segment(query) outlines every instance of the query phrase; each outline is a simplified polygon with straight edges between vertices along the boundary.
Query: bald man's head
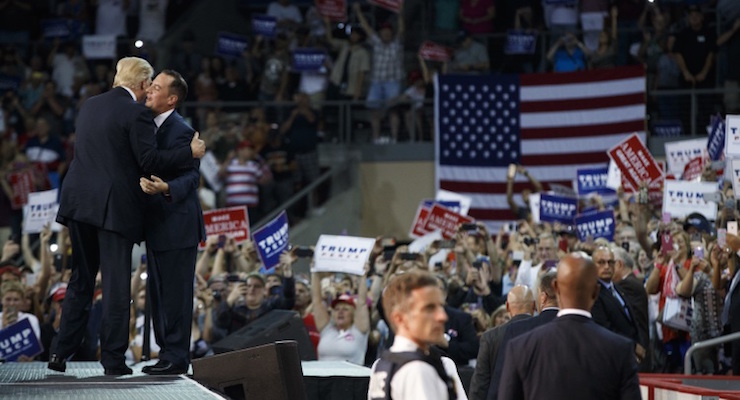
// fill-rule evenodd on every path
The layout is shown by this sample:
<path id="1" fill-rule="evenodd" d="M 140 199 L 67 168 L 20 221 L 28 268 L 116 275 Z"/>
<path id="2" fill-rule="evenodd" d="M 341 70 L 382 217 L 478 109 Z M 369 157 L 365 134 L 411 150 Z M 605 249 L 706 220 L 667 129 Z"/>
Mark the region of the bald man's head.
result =
<path id="1" fill-rule="evenodd" d="M 555 288 L 559 302 L 561 308 L 573 308 L 590 311 L 598 295 L 599 288 L 597 268 L 593 261 L 568 255 L 562 259 L 557 268 L 557 276 L 555 284 Z"/>
<path id="2" fill-rule="evenodd" d="M 526 285 L 517 285 L 509 291 L 507 296 L 506 307 L 512 317 L 519 314 L 532 314 L 534 310 L 534 299 L 532 291 Z"/>

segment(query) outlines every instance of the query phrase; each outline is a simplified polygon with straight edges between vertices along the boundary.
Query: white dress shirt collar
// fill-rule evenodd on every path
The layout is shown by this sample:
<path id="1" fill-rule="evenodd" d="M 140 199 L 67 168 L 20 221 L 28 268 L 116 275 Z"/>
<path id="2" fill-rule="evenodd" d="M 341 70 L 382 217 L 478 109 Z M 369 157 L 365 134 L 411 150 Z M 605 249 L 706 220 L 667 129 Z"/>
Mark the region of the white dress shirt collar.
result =
<path id="1" fill-rule="evenodd" d="M 154 118 L 154 122 L 157 128 L 158 129 L 164 122 L 174 111 L 174 109 L 170 109 L 170 110 L 164 112 L 158 115 Z"/>
<path id="2" fill-rule="evenodd" d="M 580 309 L 570 308 L 564 308 L 566 309 L 562 309 L 558 312 L 557 317 L 560 317 L 566 315 L 578 315 L 586 317 L 590 319 L 592 318 L 592 314 L 588 311 Z"/>

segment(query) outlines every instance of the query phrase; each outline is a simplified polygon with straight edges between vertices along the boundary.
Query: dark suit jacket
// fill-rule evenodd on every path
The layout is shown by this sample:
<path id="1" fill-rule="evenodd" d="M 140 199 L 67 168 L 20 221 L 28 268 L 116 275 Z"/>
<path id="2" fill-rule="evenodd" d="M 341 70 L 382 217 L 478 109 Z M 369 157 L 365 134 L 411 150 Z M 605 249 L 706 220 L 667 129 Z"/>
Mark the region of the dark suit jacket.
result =
<path id="1" fill-rule="evenodd" d="M 470 314 L 456 309 L 447 305 L 444 306 L 448 319 L 445 325 L 445 331 L 451 336 L 447 350 L 446 348 L 441 350 L 458 365 L 468 365 L 469 360 L 477 357 L 479 346 L 479 340 Z"/>
<path id="2" fill-rule="evenodd" d="M 641 398 L 632 342 L 603 328 L 587 317 L 576 315 L 565 315 L 511 340 L 505 350 L 504 368 L 498 398 L 507 400 L 526 399 L 557 399 L 580 400 L 637 399 Z"/>
<path id="3" fill-rule="evenodd" d="M 530 331 L 551 321 L 557 317 L 558 309 L 548 309 L 543 311 L 536 317 L 525 319 L 511 323 L 505 331 L 500 344 L 501 351 L 498 351 L 494 365 L 494 369 L 488 391 L 487 395 L 487 399 L 498 399 L 498 391 L 504 366 L 504 360 L 505 352 L 503 351 L 512 339 Z"/>
<path id="4" fill-rule="evenodd" d="M 639 342 L 646 350 L 649 345 L 648 299 L 647 293 L 641 281 L 634 274 L 630 274 L 617 284 L 617 288 L 624 296 L 625 301 L 629 303 L 638 332 L 639 338 Z"/>
<path id="5" fill-rule="evenodd" d="M 472 400 L 482 400 L 486 399 L 491 380 L 493 374 L 498 351 L 500 350 L 500 344 L 506 330 L 513 323 L 531 318 L 529 314 L 520 314 L 515 316 L 507 323 L 488 330 L 480 337 L 480 345 L 475 370 L 471 381 L 469 398 Z"/>
<path id="6" fill-rule="evenodd" d="M 161 194 L 147 197 L 148 202 L 145 223 L 145 235 L 147 246 L 153 250 L 160 251 L 173 250 L 197 246 L 200 241 L 205 239 L 205 233 L 201 207 L 198 192 L 200 175 L 199 170 L 200 161 L 196 159 L 191 161 L 191 167 L 179 171 L 161 173 L 155 170 L 155 174 L 168 183 L 170 192 L 169 198 Z M 157 131 L 156 140 L 159 149 L 169 149 L 189 145 L 195 131 L 189 126 L 177 112 L 174 112 L 165 120 Z"/>
<path id="7" fill-rule="evenodd" d="M 637 327 L 635 321 L 634 312 L 624 293 L 620 291 L 619 287 L 614 286 L 625 302 L 631 316 L 632 320 L 625 314 L 624 309 L 621 304 L 600 281 L 600 289 L 598 297 L 591 310 L 594 322 L 614 332 L 634 341 L 636 343 L 640 343 Z"/>
<path id="8" fill-rule="evenodd" d="M 162 171 L 188 167 L 192 165 L 192 154 L 189 146 L 169 151 L 157 151 L 155 142 L 153 116 L 150 110 L 134 100 L 125 89 L 118 87 L 85 101 L 80 109 L 76 122 L 75 154 L 61 187 L 60 206 L 57 221 L 65 225 L 69 219 L 118 233 L 135 243 L 143 240 L 143 216 L 145 196 L 139 185 L 139 178 L 147 171 Z"/>

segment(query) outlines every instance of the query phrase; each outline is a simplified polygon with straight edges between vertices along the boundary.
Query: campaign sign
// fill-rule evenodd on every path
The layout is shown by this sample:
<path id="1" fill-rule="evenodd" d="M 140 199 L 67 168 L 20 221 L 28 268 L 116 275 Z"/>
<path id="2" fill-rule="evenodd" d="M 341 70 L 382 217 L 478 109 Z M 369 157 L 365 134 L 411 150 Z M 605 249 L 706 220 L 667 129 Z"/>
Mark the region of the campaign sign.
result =
<path id="1" fill-rule="evenodd" d="M 316 0 L 315 3 L 317 9 L 320 15 L 328 18 L 333 21 L 346 21 L 347 17 L 346 0 Z"/>
<path id="2" fill-rule="evenodd" d="M 604 211 L 596 212 L 580 215 L 575 218 L 575 224 L 579 240 L 586 242 L 589 238 L 593 239 L 602 238 L 612 241 L 614 236 L 615 228 L 615 219 L 613 210 L 606 210 Z"/>
<path id="3" fill-rule="evenodd" d="M 615 162 L 611 159 L 608 166 L 608 175 L 606 185 L 607 188 L 611 189 L 616 191 L 622 184 L 622 180 L 621 173 Z"/>
<path id="4" fill-rule="evenodd" d="M 369 0 L 369 3 L 386 9 L 393 12 L 397 13 L 399 12 L 403 2 L 403 0 Z"/>
<path id="5" fill-rule="evenodd" d="M 420 46 L 418 53 L 424 60 L 436 61 L 443 62 L 448 61 L 451 57 L 453 50 L 447 47 L 437 43 L 430 41 L 424 41 Z"/>
<path id="6" fill-rule="evenodd" d="M 521 55 L 534 54 L 536 46 L 536 35 L 537 34 L 522 30 L 509 30 L 506 37 L 505 54 L 512 55 Z"/>
<path id="7" fill-rule="evenodd" d="M 4 92 L 10 90 L 18 90 L 22 80 L 18 77 L 2 73 L 0 73 L 0 92 Z"/>
<path id="8" fill-rule="evenodd" d="M 422 253 L 435 241 L 444 239 L 442 237 L 441 231 L 438 230 L 422 236 L 409 243 L 408 247 L 408 251 L 412 253 Z"/>
<path id="9" fill-rule="evenodd" d="M 686 181 L 691 181 L 695 179 L 700 178 L 704 169 L 704 158 L 698 157 L 692 160 L 686 164 L 684 170 L 682 174 L 682 179 Z"/>
<path id="10" fill-rule="evenodd" d="M 338 272 L 356 275 L 364 275 L 364 266 L 368 259 L 371 251 L 375 244 L 375 239 L 358 237 L 326 235 L 321 235 L 316 245 L 313 258 L 314 264 L 310 272 Z"/>
<path id="11" fill-rule="evenodd" d="M 317 72 L 325 68 L 326 53 L 323 49 L 307 48 L 297 48 L 292 51 L 292 69 L 296 72 Z"/>
<path id="12" fill-rule="evenodd" d="M 660 137 L 680 137 L 683 131 L 681 123 L 679 120 L 665 120 L 663 121 L 658 121 L 653 124 L 653 135 Z"/>
<path id="13" fill-rule="evenodd" d="M 451 239 L 456 235 L 459 224 L 468 223 L 475 221 L 472 218 L 459 214 L 438 204 L 434 204 L 431 208 L 423 229 L 427 232 L 432 232 L 436 230 L 442 230 L 442 236 L 446 239 Z"/>
<path id="14" fill-rule="evenodd" d="M 459 214 L 468 215 L 469 210 L 472 202 L 472 198 L 468 196 L 463 195 L 453 192 L 441 189 L 436 192 L 435 200 L 438 202 L 452 201 L 456 201 L 460 203 L 460 207 Z"/>
<path id="15" fill-rule="evenodd" d="M 266 15 L 254 15 L 252 19 L 252 30 L 254 35 L 260 35 L 268 38 L 272 38 L 276 37 L 277 31 L 277 20 L 275 17 Z"/>
<path id="16" fill-rule="evenodd" d="M 205 227 L 207 237 L 223 235 L 234 238 L 237 244 L 241 243 L 249 239 L 249 220 L 246 206 L 238 206 L 204 211 L 203 216 Z M 205 249 L 205 243 L 201 241 L 200 249 Z"/>
<path id="17" fill-rule="evenodd" d="M 13 196 L 11 199 L 11 208 L 15 210 L 21 210 L 28 201 L 28 197 L 34 187 L 34 181 L 33 172 L 28 169 L 10 173 L 8 175 L 8 180 L 12 190 Z"/>
<path id="18" fill-rule="evenodd" d="M 52 224 L 52 230 L 57 231 L 61 230 L 61 226 L 54 223 L 59 209 L 58 198 L 58 188 L 52 190 L 37 192 L 33 192 L 28 195 L 28 202 L 24 209 L 24 214 L 23 233 L 38 233 L 42 231 L 44 226 L 48 224 Z"/>
<path id="19" fill-rule="evenodd" d="M 85 58 L 90 59 L 113 59 L 117 58 L 117 52 L 116 45 L 117 47 L 116 37 L 113 35 L 84 35 L 82 39 L 82 53 Z"/>
<path id="20" fill-rule="evenodd" d="M 541 222 L 560 222 L 568 225 L 572 224 L 577 211 L 578 200 L 574 198 L 559 196 L 551 194 L 546 194 L 542 193 L 540 196 L 539 218 Z"/>
<path id="21" fill-rule="evenodd" d="M 579 196 L 583 196 L 592 193 L 596 193 L 602 195 L 606 195 L 615 194 L 614 190 L 607 187 L 608 175 L 608 167 L 600 168 L 577 169 L 577 191 Z"/>
<path id="22" fill-rule="evenodd" d="M 725 134 L 725 152 L 727 156 L 740 156 L 740 115 L 727 115 L 726 120 L 725 127 L 726 125 Z"/>
<path id="23" fill-rule="evenodd" d="M 421 203 L 418 208 L 414 218 L 409 236 L 413 238 L 418 238 L 430 233 L 424 229 L 426 223 L 426 219 L 428 218 L 431 207 L 426 207 Z"/>
<path id="24" fill-rule="evenodd" d="M 0 357 L 8 361 L 15 361 L 22 355 L 32 358 L 43 352 L 41 344 L 35 334 L 29 320 L 25 318 L 5 328 L 0 331 Z"/>
<path id="25" fill-rule="evenodd" d="M 740 158 L 731 160 L 732 182 L 733 190 L 735 194 L 736 199 L 740 198 Z"/>
<path id="26" fill-rule="evenodd" d="M 449 200 L 448 201 L 440 200 L 424 199 L 422 202 L 422 206 L 431 209 L 434 204 L 436 203 L 453 211 L 457 213 L 461 213 L 461 205 L 459 201 Z"/>
<path id="27" fill-rule="evenodd" d="M 42 34 L 44 38 L 50 39 L 57 38 L 61 39 L 65 39 L 70 37 L 72 33 L 70 29 L 69 21 L 66 19 L 50 19 L 46 20 L 41 21 Z"/>
<path id="28" fill-rule="evenodd" d="M 703 157 L 706 155 L 707 141 L 703 139 L 696 139 L 668 142 L 664 143 L 668 171 L 676 176 L 680 176 L 682 174 L 687 163 L 697 157 Z"/>
<path id="29" fill-rule="evenodd" d="M 218 32 L 215 53 L 221 56 L 235 58 L 240 58 L 243 56 L 243 52 L 248 48 L 248 41 L 246 37 L 237 34 L 226 32 Z"/>
<path id="30" fill-rule="evenodd" d="M 652 182 L 663 178 L 663 172 L 650 153 L 636 134 L 634 134 L 609 150 L 608 155 L 616 163 L 625 179 L 634 188 L 639 188 L 642 182 Z"/>
<path id="31" fill-rule="evenodd" d="M 201 160 L 199 169 L 201 174 L 209 185 L 215 192 L 219 192 L 222 188 L 222 184 L 220 179 L 218 175 L 220 170 L 220 165 L 219 163 L 211 151 L 207 151 Z"/>
<path id="32" fill-rule="evenodd" d="M 711 117 L 711 127 L 708 133 L 707 148 L 708 155 L 712 161 L 717 161 L 721 159 L 723 153 L 725 140 L 725 124 L 723 119 L 718 115 Z"/>
<path id="33" fill-rule="evenodd" d="M 278 264 L 280 255 L 289 245 L 289 226 L 286 212 L 283 210 L 281 214 L 253 233 L 253 238 L 258 250 L 258 254 L 264 265 L 269 270 Z"/>
<path id="34" fill-rule="evenodd" d="M 715 220 L 717 215 L 717 204 L 704 198 L 705 194 L 717 192 L 716 182 L 690 182 L 667 180 L 665 184 L 663 196 L 663 213 L 669 213 L 672 217 L 681 218 L 686 216 L 694 212 L 698 212 L 705 216 L 708 220 Z"/>

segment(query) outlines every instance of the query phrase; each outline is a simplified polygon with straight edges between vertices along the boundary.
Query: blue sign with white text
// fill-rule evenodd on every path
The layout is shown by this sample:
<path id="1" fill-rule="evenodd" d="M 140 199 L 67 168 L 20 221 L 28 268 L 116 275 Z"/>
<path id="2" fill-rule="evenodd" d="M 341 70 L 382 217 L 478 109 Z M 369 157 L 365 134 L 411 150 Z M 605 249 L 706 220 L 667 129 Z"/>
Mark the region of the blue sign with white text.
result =
<path id="1" fill-rule="evenodd" d="M 607 187 L 608 173 L 608 167 L 602 167 L 604 168 L 599 168 L 577 169 L 577 188 L 579 196 L 583 196 L 591 193 L 595 193 L 603 195 L 615 194 L 614 190 Z"/>
<path id="2" fill-rule="evenodd" d="M 590 239 L 604 238 L 610 241 L 613 240 L 615 228 L 614 210 L 607 210 L 606 211 L 596 212 L 580 215 L 575 218 L 575 222 L 578 238 L 584 242 Z"/>
<path id="3" fill-rule="evenodd" d="M 256 245 L 258 253 L 266 269 L 270 270 L 279 263 L 279 258 L 283 251 L 287 249 L 289 245 L 289 226 L 286 212 L 284 210 L 281 214 L 261 228 L 253 232 L 253 238 Z"/>
<path id="4" fill-rule="evenodd" d="M 505 54 L 534 54 L 536 46 L 536 34 L 521 30 L 509 30 L 507 33 L 505 50 Z"/>
<path id="5" fill-rule="evenodd" d="M 0 331 L 0 358 L 4 358 L 7 361 L 16 361 L 20 355 L 24 355 L 28 357 L 34 357 L 42 352 L 42 347 L 28 319 L 24 318 L 5 328 Z"/>
<path id="6" fill-rule="evenodd" d="M 665 120 L 653 123 L 653 133 L 655 136 L 666 137 L 676 137 L 681 136 L 683 131 L 681 122 L 678 120 Z"/>
<path id="7" fill-rule="evenodd" d="M 462 207 L 460 201 L 444 200 L 437 200 L 425 199 L 422 203 L 423 206 L 431 209 L 434 203 L 438 204 L 456 213 L 461 214 Z"/>
<path id="8" fill-rule="evenodd" d="M 242 58 L 243 52 L 248 48 L 248 43 L 247 38 L 236 34 L 225 32 L 219 32 L 218 34 L 216 48 L 216 54 L 226 57 Z"/>
<path id="9" fill-rule="evenodd" d="M 725 126 L 724 119 L 719 115 L 711 116 L 711 128 L 707 143 L 707 148 L 710 159 L 717 162 L 722 156 L 725 144 Z"/>
<path id="10" fill-rule="evenodd" d="M 541 194 L 540 199 L 540 220 L 543 222 L 560 222 L 567 225 L 571 225 L 577 212 L 577 206 L 578 200 L 574 198 L 560 196 L 548 194 Z"/>
<path id="11" fill-rule="evenodd" d="M 260 35 L 269 38 L 275 38 L 277 33 L 277 19 L 274 17 L 266 15 L 254 15 L 252 21 L 252 29 L 254 35 Z"/>
<path id="12" fill-rule="evenodd" d="M 292 51 L 292 67 L 294 72 L 316 72 L 326 70 L 325 66 L 326 56 L 325 51 L 321 49 L 305 48 L 299 48 Z"/>

